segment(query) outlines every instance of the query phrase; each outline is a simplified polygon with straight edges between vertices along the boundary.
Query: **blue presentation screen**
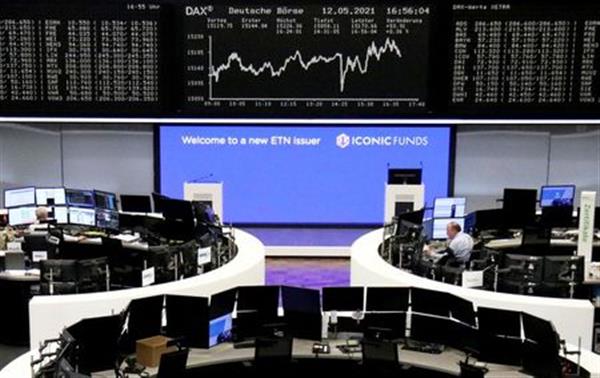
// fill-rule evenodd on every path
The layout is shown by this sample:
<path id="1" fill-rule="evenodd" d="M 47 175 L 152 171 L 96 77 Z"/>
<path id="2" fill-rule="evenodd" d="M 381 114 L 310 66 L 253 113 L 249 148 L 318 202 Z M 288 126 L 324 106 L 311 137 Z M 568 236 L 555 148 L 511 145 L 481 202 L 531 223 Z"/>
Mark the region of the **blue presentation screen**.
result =
<path id="1" fill-rule="evenodd" d="M 167 196 L 183 198 L 184 182 L 223 181 L 224 220 L 228 222 L 264 224 L 381 224 L 384 217 L 384 195 L 388 168 L 422 168 L 426 194 L 426 206 L 432 207 L 435 197 L 448 197 L 451 156 L 451 126 L 436 127 L 318 126 L 200 126 L 177 126 L 165 125 L 160 127 L 160 191 Z"/>

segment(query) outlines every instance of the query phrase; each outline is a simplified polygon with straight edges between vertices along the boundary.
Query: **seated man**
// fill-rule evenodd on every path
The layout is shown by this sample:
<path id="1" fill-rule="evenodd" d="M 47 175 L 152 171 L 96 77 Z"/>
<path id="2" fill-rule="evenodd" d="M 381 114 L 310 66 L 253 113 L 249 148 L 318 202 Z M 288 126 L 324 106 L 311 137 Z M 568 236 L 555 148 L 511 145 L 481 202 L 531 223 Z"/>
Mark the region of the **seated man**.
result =
<path id="1" fill-rule="evenodd" d="M 44 207 L 38 207 L 35 212 L 36 218 L 36 222 L 28 227 L 30 232 L 41 231 L 48 231 L 48 224 L 50 221 L 48 208 Z"/>
<path id="2" fill-rule="evenodd" d="M 454 221 L 447 224 L 447 231 L 448 241 L 447 248 L 439 252 L 431 251 L 427 246 L 423 252 L 431 256 L 436 255 L 444 255 L 438 262 L 441 264 L 453 264 L 464 265 L 468 263 L 473 249 L 474 242 L 470 235 L 463 232 L 460 225 Z"/>

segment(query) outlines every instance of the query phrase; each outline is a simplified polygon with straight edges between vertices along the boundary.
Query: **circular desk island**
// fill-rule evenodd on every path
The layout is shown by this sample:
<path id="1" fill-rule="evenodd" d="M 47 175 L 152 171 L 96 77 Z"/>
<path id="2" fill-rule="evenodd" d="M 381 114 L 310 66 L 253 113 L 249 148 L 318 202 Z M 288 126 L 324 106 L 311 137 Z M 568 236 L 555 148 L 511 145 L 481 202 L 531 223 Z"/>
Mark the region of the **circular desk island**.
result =
<path id="1" fill-rule="evenodd" d="M 383 259 L 379 253 L 379 248 L 384 236 L 384 229 L 377 229 L 366 234 L 355 241 L 351 247 L 351 285 L 369 287 L 385 286 L 414 287 L 450 293 L 471 301 L 477 306 L 525 312 L 552 322 L 560 336 L 571 345 L 577 345 L 581 339 L 581 345 L 591 363 L 590 367 L 596 376 L 600 377 L 600 356 L 590 352 L 592 345 L 592 332 L 594 321 L 594 307 L 588 300 L 566 299 L 509 294 L 461 287 L 424 278 L 393 266 Z"/>
<path id="2" fill-rule="evenodd" d="M 0 373 L 0 378 L 31 377 L 30 365 L 32 353 L 36 353 L 39 344 L 45 340 L 56 338 L 64 328 L 76 323 L 83 319 L 117 314 L 124 310 L 132 299 L 141 298 L 164 294 L 195 296 L 206 296 L 226 290 L 233 287 L 249 285 L 265 285 L 265 247 L 257 238 L 246 232 L 236 229 L 235 234 L 238 253 L 234 258 L 222 267 L 200 275 L 174 282 L 138 288 L 107 292 L 46 296 L 36 296 L 29 303 L 30 323 L 30 338 L 31 352 L 21 356 L 5 367 Z"/>

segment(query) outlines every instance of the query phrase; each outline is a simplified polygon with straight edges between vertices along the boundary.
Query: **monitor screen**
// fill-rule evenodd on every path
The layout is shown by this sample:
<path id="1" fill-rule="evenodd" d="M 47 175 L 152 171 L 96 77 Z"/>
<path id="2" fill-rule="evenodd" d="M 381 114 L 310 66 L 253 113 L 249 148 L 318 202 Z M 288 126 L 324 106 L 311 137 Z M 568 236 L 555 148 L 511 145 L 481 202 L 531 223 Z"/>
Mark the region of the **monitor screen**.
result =
<path id="1" fill-rule="evenodd" d="M 519 189 L 505 188 L 503 194 L 503 209 L 504 225 L 508 228 L 521 228 L 525 226 L 533 224 L 535 222 L 537 198 L 537 189 Z"/>
<path id="2" fill-rule="evenodd" d="M 36 202 L 38 206 L 66 205 L 66 194 L 64 188 L 36 188 Z"/>
<path id="3" fill-rule="evenodd" d="M 425 190 L 425 202 L 431 204 L 434 198 L 448 196 L 451 149 L 451 126 L 376 126 L 354 127 L 346 125 L 325 126 L 317 124 L 308 126 L 288 127 L 278 125 L 210 126 L 205 125 L 187 126 L 165 125 L 160 127 L 159 145 L 160 183 L 161 193 L 174 198 L 183 198 L 185 183 L 207 178 L 223 183 L 224 222 L 263 224 L 379 224 L 383 221 L 385 187 L 389 167 L 421 168 Z"/>
<path id="4" fill-rule="evenodd" d="M 363 311 L 364 307 L 364 287 L 325 287 L 322 291 L 322 303 L 323 311 Z"/>
<path id="5" fill-rule="evenodd" d="M 11 208 L 8 210 L 8 214 L 9 224 L 13 226 L 26 225 L 35 223 L 36 219 L 36 206 L 31 206 L 29 207 L 25 207 Z"/>
<path id="6" fill-rule="evenodd" d="M 231 339 L 232 321 L 232 314 L 227 314 L 209 321 L 209 347 L 212 347 L 220 343 L 227 341 Z"/>
<path id="7" fill-rule="evenodd" d="M 4 206 L 7 208 L 11 208 L 15 207 L 35 205 L 35 187 L 27 187 L 23 188 L 8 189 L 4 191 Z"/>
<path id="8" fill-rule="evenodd" d="M 55 207 L 51 209 L 52 211 L 52 219 L 56 220 L 56 223 L 61 224 L 68 224 L 68 208 L 63 206 L 64 207 Z"/>
<path id="9" fill-rule="evenodd" d="M 111 230 L 119 230 L 119 215 L 117 211 L 103 209 L 97 208 L 95 211 L 96 223 L 96 227 Z"/>
<path id="10" fill-rule="evenodd" d="M 70 207 L 68 211 L 69 211 L 69 223 L 74 225 L 95 226 L 96 222 L 95 215 L 95 209 L 84 208 Z"/>
<path id="11" fill-rule="evenodd" d="M 446 231 L 448 223 L 452 222 L 456 222 L 460 225 L 461 229 L 464 229 L 464 218 L 438 218 L 433 220 L 433 226 L 432 239 L 437 240 L 447 239 L 447 233 Z"/>
<path id="12" fill-rule="evenodd" d="M 90 190 L 84 190 L 66 189 L 66 201 L 68 206 L 89 208 L 93 208 L 95 205 L 94 196 L 94 192 Z"/>
<path id="13" fill-rule="evenodd" d="M 100 191 L 94 190 L 94 196 L 95 204 L 96 208 L 108 210 L 117 210 L 117 205 L 116 194 L 107 192 Z"/>
<path id="14" fill-rule="evenodd" d="M 148 213 L 152 212 L 151 197 L 147 195 L 120 195 L 121 210 L 127 212 L 131 212 Z"/>
<path id="15" fill-rule="evenodd" d="M 450 218 L 463 217 L 465 216 L 466 198 L 436 198 L 434 202 L 434 206 L 433 215 L 434 218 Z"/>
<path id="16" fill-rule="evenodd" d="M 543 186 L 541 189 L 541 197 L 540 199 L 541 207 L 573 207 L 575 194 L 576 190 L 574 185 L 566 185 L 562 186 Z"/>

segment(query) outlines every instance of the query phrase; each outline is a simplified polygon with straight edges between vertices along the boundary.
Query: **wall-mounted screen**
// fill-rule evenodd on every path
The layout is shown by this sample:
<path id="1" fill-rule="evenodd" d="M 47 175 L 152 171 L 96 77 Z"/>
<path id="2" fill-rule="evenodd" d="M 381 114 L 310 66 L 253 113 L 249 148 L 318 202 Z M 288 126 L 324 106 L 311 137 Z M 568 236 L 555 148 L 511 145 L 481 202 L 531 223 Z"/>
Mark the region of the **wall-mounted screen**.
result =
<path id="1" fill-rule="evenodd" d="M 224 201 L 224 221 L 237 223 L 314 224 L 381 224 L 384 216 L 384 195 L 389 166 L 422 169 L 426 195 L 426 204 L 432 207 L 434 198 L 448 196 L 451 158 L 452 127 L 398 127 L 373 125 L 368 127 L 334 126 L 261 126 L 255 125 L 233 126 L 164 126 L 159 128 L 160 188 L 163 194 L 182 199 L 185 182 L 223 181 Z"/>

